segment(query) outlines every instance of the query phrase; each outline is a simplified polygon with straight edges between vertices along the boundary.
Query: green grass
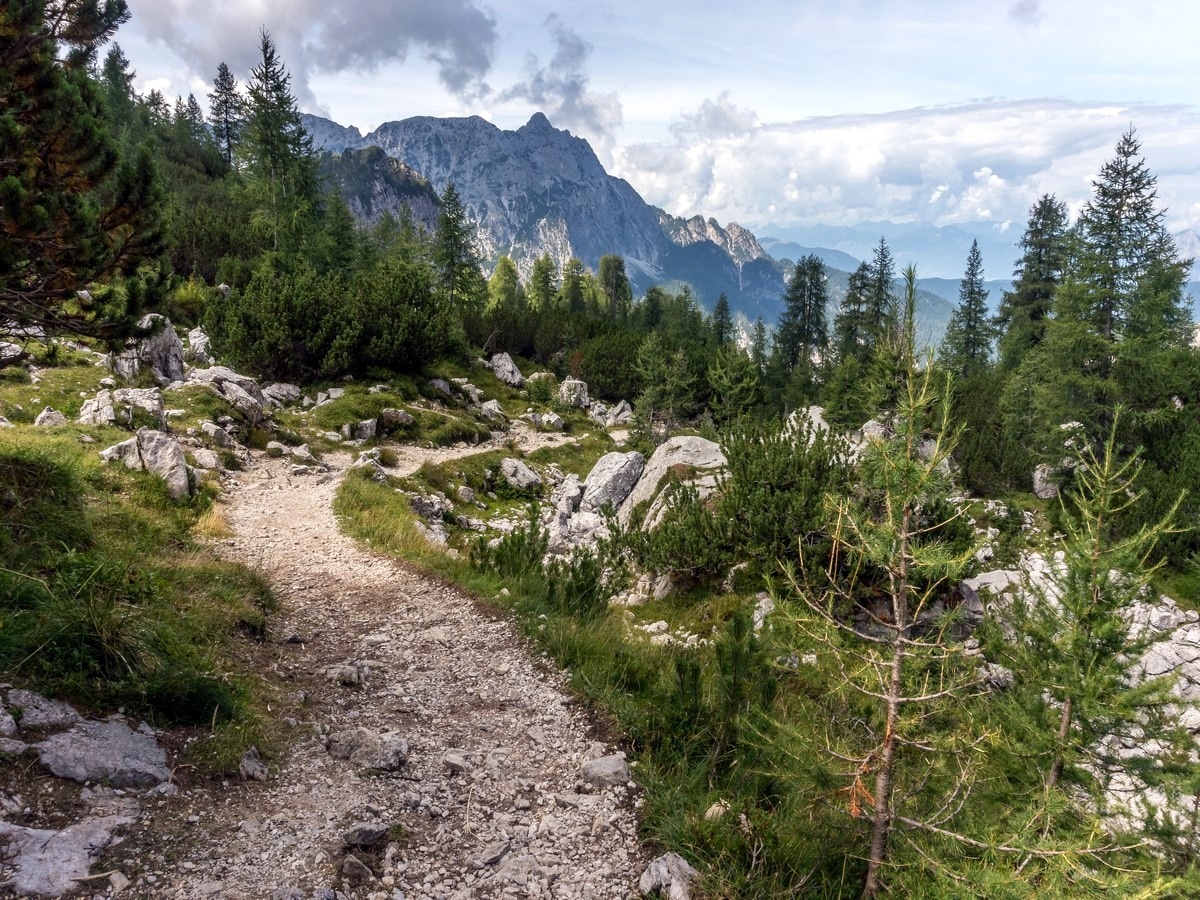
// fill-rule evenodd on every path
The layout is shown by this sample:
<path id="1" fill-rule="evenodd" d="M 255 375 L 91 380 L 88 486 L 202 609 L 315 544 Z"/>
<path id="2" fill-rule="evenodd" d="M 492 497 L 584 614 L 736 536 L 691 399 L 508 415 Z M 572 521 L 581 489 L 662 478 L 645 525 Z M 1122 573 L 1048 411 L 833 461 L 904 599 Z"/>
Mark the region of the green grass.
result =
<path id="1" fill-rule="evenodd" d="M 196 543 L 191 530 L 212 504 L 212 493 L 204 490 L 185 504 L 172 502 L 160 480 L 101 463 L 94 445 L 80 445 L 73 434 L 18 428 L 0 433 L 0 667 L 10 678 L 99 712 L 120 707 L 162 725 L 206 726 L 208 736 L 196 746 L 197 760 L 216 771 L 234 768 L 247 742 L 269 747 L 260 712 L 265 686 L 232 662 L 242 647 L 262 639 L 274 600 L 266 582 L 244 567 L 218 560 Z"/>

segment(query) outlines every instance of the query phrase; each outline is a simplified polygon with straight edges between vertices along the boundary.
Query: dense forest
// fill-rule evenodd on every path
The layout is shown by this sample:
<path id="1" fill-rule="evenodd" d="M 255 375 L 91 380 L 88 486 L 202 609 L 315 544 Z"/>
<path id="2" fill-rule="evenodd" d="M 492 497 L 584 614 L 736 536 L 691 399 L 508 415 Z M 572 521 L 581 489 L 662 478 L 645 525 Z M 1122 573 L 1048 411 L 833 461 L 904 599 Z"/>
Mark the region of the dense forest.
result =
<path id="1" fill-rule="evenodd" d="M 128 14 L 124 3 L 19 1 L 0 10 L 0 338 L 14 349 L 0 365 L 20 364 L 39 340 L 68 336 L 120 345 L 150 310 L 185 328 L 203 326 L 221 361 L 262 378 L 306 384 L 348 377 L 378 379 L 501 351 L 587 383 L 595 397 L 634 404 L 633 444 L 649 453 L 674 433 L 702 434 L 722 445 L 732 474 L 722 493 L 704 500 L 680 484 L 673 518 L 657 530 L 620 535 L 595 559 L 556 572 L 560 591 L 625 567 L 676 572 L 691 598 L 718 596 L 731 569 L 793 611 L 771 643 L 751 630 L 748 610 L 726 613 L 706 668 L 680 655 L 622 661 L 623 696 L 642 696 L 651 711 L 623 723 L 655 779 L 688 796 L 734 804 L 740 826 L 675 817 L 658 794 L 659 833 L 731 874 L 717 889 L 730 896 L 837 895 L 837 885 L 916 896 L 1189 896 L 1196 888 L 1197 821 L 1151 815 L 1137 834 L 1106 833 L 1102 821 L 1107 735 L 1134 735 L 1133 746 L 1158 750 L 1135 761 L 1147 782 L 1200 808 L 1196 749 L 1169 718 L 1165 687 L 1127 677 L 1139 640 L 1127 616 L 1131 603 L 1159 590 L 1194 608 L 1200 588 L 1200 354 L 1184 290 L 1191 264 L 1174 246 L 1136 130 L 1117 135 L 1078 217 L 1053 195 L 1032 198 L 1017 260 L 988 260 L 992 272 L 1012 266 L 1013 286 L 991 314 L 977 246 L 965 260 L 957 309 L 939 347 L 914 344 L 915 267 L 900 269 L 883 237 L 830 322 L 824 265 L 813 255 L 790 264 L 780 320 L 739 329 L 723 296 L 705 311 L 689 287 L 654 287 L 635 297 L 619 255 L 604 256 L 597 272 L 542 257 L 523 281 L 511 259 L 481 260 L 458 193 L 448 186 L 431 233 L 403 214 L 363 228 L 322 171 L 270 33 L 258 35 L 259 60 L 243 86 L 222 63 L 206 98 L 136 94 L 130 64 L 113 38 Z M 1060 498 L 1044 508 L 1062 562 L 1052 610 L 1018 603 L 1004 627 L 985 624 L 971 641 L 924 614 L 971 571 L 979 548 L 958 500 L 1004 500 L 992 524 L 1005 533 L 1031 504 L 1035 473 Z M 533 530 L 473 557 L 480 569 L 524 579 L 545 550 Z M 989 693 L 979 686 L 979 646 L 1016 677 L 1006 692 Z M 579 627 L 592 627 L 594 607 L 560 608 Z M 883 434 L 856 457 L 842 435 Z"/>

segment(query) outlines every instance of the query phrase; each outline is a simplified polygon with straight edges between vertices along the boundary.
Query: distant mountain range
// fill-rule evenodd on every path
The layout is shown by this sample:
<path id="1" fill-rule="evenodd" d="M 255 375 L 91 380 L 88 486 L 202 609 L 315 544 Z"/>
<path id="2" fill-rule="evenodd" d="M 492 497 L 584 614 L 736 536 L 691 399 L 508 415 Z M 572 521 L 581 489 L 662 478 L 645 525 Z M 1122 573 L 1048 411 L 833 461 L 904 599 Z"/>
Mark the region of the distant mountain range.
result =
<path id="1" fill-rule="evenodd" d="M 901 266 L 914 256 L 933 260 L 952 273 L 963 270 L 972 235 L 966 231 L 877 223 L 849 228 L 769 228 L 774 237 L 760 240 L 746 228 L 699 217 L 680 219 L 646 203 L 626 181 L 608 175 L 587 142 L 553 126 L 540 112 L 515 132 L 502 130 L 481 118 L 412 118 L 383 124 L 368 135 L 315 115 L 303 118 L 317 148 L 326 152 L 322 171 L 338 183 L 357 218 L 368 223 L 407 204 L 416 220 L 428 225 L 432 218 L 430 194 L 454 182 L 469 217 L 478 224 L 481 253 L 490 264 L 504 254 L 513 258 L 522 274 L 529 275 L 534 259 L 546 252 L 561 266 L 575 255 L 595 272 L 604 253 L 620 254 L 638 294 L 653 284 L 690 284 L 702 305 L 710 310 L 718 295 L 725 292 L 735 313 L 747 324 L 760 317 L 771 326 L 778 320 L 791 263 L 812 251 L 824 259 L 829 276 L 831 318 L 844 294 L 848 275 L 884 235 Z M 957 301 L 957 280 L 923 279 L 918 296 L 919 327 L 926 341 L 938 341 Z"/>

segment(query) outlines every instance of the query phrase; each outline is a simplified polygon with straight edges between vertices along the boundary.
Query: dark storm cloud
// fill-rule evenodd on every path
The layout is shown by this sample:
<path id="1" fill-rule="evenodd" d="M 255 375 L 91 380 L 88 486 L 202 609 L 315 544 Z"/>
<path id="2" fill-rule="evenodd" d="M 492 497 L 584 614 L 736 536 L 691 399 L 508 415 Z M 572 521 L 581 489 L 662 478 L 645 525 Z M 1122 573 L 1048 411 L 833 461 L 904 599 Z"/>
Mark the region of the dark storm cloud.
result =
<path id="1" fill-rule="evenodd" d="M 263 27 L 271 34 L 281 57 L 293 76 L 293 88 L 302 103 L 313 101 L 308 79 L 317 72 L 370 71 L 385 62 L 406 60 L 410 52 L 419 52 L 437 64 L 440 78 L 449 90 L 459 94 L 487 93 L 483 78 L 491 67 L 496 43 L 496 19 L 472 0 L 362 0 L 333 4 L 311 0 L 217 0 L 202 7 L 184 0 L 134 0 L 134 17 L 148 36 L 176 52 L 200 76 L 211 80 L 220 61 L 226 62 L 242 79 L 259 59 L 257 33 Z"/>

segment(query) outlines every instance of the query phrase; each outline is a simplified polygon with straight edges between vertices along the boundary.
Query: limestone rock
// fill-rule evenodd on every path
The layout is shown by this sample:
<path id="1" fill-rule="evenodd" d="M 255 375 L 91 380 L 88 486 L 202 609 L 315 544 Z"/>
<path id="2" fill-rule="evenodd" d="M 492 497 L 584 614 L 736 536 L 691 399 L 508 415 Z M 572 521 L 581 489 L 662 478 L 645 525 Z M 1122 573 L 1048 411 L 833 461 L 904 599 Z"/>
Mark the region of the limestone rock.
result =
<path id="1" fill-rule="evenodd" d="M 71 726 L 83 720 L 75 709 L 63 702 L 49 699 L 33 692 L 15 688 L 8 693 L 7 704 L 9 708 L 19 710 L 21 730 L 61 728 Z"/>
<path id="2" fill-rule="evenodd" d="M 218 390 L 224 398 L 234 409 L 238 411 L 251 426 L 255 426 L 261 421 L 263 414 L 262 402 L 238 383 L 231 381 L 220 383 Z"/>
<path id="3" fill-rule="evenodd" d="M 494 399 L 482 404 L 481 409 L 482 414 L 488 418 L 497 421 L 502 421 L 506 419 L 506 416 L 498 401 Z"/>
<path id="4" fill-rule="evenodd" d="M 1058 487 L 1053 480 L 1054 468 L 1048 464 L 1038 464 L 1033 472 L 1032 481 L 1033 494 L 1040 499 L 1047 500 L 1054 499 L 1058 494 Z"/>
<path id="5" fill-rule="evenodd" d="M 211 422 L 205 422 L 201 424 L 201 431 L 210 437 L 215 445 L 222 448 L 229 447 L 232 442 L 228 433 L 221 427 Z"/>
<path id="6" fill-rule="evenodd" d="M 200 448 L 191 452 L 197 468 L 208 471 L 222 471 L 223 469 L 220 459 L 214 451 L 206 448 Z"/>
<path id="7" fill-rule="evenodd" d="M 326 743 L 330 757 L 348 761 L 353 767 L 383 771 L 397 771 L 408 761 L 408 743 L 396 732 L 375 733 L 361 727 L 331 735 Z"/>
<path id="8" fill-rule="evenodd" d="M 630 779 L 629 769 L 623 754 L 615 754 L 585 761 L 581 768 L 582 777 L 585 782 L 598 787 L 613 787 L 626 784 Z"/>
<path id="9" fill-rule="evenodd" d="M 264 398 L 281 406 L 289 405 L 299 401 L 302 394 L 301 389 L 294 384 L 282 383 L 275 383 L 261 389 Z"/>
<path id="10" fill-rule="evenodd" d="M 171 773 L 166 764 L 166 755 L 153 736 L 135 731 L 116 718 L 105 721 L 91 721 L 80 724 L 68 731 L 56 734 L 34 745 L 42 765 L 58 776 L 80 782 L 103 782 L 114 787 L 150 787 L 170 779 Z"/>
<path id="11" fill-rule="evenodd" d="M 703 497 L 715 488 L 715 474 L 726 465 L 726 460 L 718 444 L 700 437 L 690 436 L 672 437 L 659 446 L 646 464 L 639 480 L 620 507 L 618 517 L 622 526 L 628 526 L 634 510 L 639 504 L 651 502 L 659 495 L 663 480 L 669 471 L 684 473 L 693 472 L 700 476 L 692 479 Z M 654 517 L 648 514 L 646 518 L 647 522 L 653 521 Z"/>
<path id="12" fill-rule="evenodd" d="M 137 438 L 133 437 L 103 450 L 99 454 L 104 461 L 109 463 L 117 461 L 123 464 L 128 469 L 140 471 L 143 467 L 139 451 Z"/>
<path id="13" fill-rule="evenodd" d="M 579 508 L 585 512 L 596 512 L 609 504 L 614 510 L 619 508 L 636 485 L 645 465 L 645 460 L 641 453 L 635 452 L 624 453 L 612 452 L 600 458 L 587 476 Z"/>
<path id="14" fill-rule="evenodd" d="M 561 385 L 559 391 L 559 400 L 565 407 L 585 409 L 590 405 L 587 383 L 577 378 L 568 377 Z"/>
<path id="15" fill-rule="evenodd" d="M 387 836 L 389 829 L 386 824 L 361 822 L 355 824 L 348 829 L 343 836 L 344 844 L 351 847 L 361 847 L 368 848 L 376 845 Z"/>
<path id="16" fill-rule="evenodd" d="M 690 888 L 693 881 L 699 877 L 699 873 L 689 863 L 676 853 L 669 853 L 654 859 L 643 873 L 639 881 L 639 888 L 646 895 L 658 895 L 673 900 L 690 900 L 691 894 Z"/>
<path id="17" fill-rule="evenodd" d="M 110 843 L 117 828 L 133 823 L 134 819 L 127 816 L 107 816 L 98 818 L 89 818 L 55 831 L 27 828 L 0 821 L 0 841 L 5 844 L 6 865 L 1 876 L 0 887 L 18 896 L 58 896 L 78 890 L 80 883 L 76 880 L 87 876 L 93 861 Z"/>
<path id="18" fill-rule="evenodd" d="M 501 474 L 509 484 L 520 490 L 534 490 L 540 487 L 543 480 L 523 462 L 514 458 L 507 458 L 501 461 L 500 468 Z"/>
<path id="19" fill-rule="evenodd" d="M 146 428 L 138 430 L 136 441 L 143 466 L 148 471 L 162 478 L 172 499 L 178 500 L 191 494 L 185 455 L 178 442 L 164 433 Z"/>
<path id="20" fill-rule="evenodd" d="M 492 357 L 491 368 L 497 379 L 511 387 L 520 388 L 525 385 L 525 380 L 514 362 L 507 353 L 499 353 Z"/>
<path id="21" fill-rule="evenodd" d="M 213 358 L 210 339 L 201 327 L 188 331 L 188 345 L 184 352 L 184 360 L 195 365 L 208 366 L 212 364 Z"/>
<path id="22" fill-rule="evenodd" d="M 540 427 L 551 431 L 562 432 L 565 428 L 565 421 L 555 412 L 551 411 L 541 414 L 539 422 Z"/>
<path id="23" fill-rule="evenodd" d="M 413 416 L 403 410 L 391 408 L 384 408 L 380 414 L 380 421 L 384 434 L 413 424 L 414 420 Z"/>
<path id="24" fill-rule="evenodd" d="M 39 413 L 33 424 L 38 427 L 50 427 L 66 425 L 68 421 L 65 415 L 59 411 L 47 406 Z"/>
<path id="25" fill-rule="evenodd" d="M 259 752 L 255 746 L 251 746 L 243 755 L 239 764 L 239 773 L 242 778 L 249 780 L 265 781 L 268 777 L 268 768 L 263 762 Z"/>
<path id="26" fill-rule="evenodd" d="M 156 382 L 162 387 L 185 379 L 183 347 L 169 319 L 154 313 L 144 316 L 138 323 L 138 328 L 145 336 L 128 341 L 125 349 L 112 360 L 113 371 L 127 381 L 134 380 L 143 367 L 149 368 Z"/>

